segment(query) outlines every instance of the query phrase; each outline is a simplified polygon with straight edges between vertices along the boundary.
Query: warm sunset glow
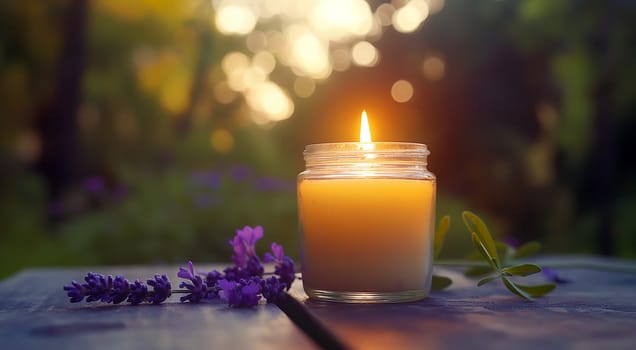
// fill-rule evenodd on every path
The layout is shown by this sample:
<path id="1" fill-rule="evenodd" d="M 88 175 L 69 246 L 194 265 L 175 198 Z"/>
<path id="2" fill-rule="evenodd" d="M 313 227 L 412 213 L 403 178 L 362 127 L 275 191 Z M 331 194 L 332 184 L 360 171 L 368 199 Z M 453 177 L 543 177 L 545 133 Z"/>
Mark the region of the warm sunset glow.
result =
<path id="1" fill-rule="evenodd" d="M 365 143 L 370 143 L 371 141 L 371 135 L 366 110 L 363 110 L 361 117 L 360 138 L 360 142 Z"/>

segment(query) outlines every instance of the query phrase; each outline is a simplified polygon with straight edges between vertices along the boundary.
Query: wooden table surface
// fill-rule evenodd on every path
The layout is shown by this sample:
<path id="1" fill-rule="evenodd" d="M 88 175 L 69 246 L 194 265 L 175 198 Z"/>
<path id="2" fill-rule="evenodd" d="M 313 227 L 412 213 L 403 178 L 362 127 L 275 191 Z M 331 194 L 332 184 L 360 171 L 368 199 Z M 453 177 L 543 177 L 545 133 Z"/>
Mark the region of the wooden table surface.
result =
<path id="1" fill-rule="evenodd" d="M 5 349 L 197 349 L 313 349 L 318 347 L 365 349 L 630 349 L 636 348 L 636 263 L 609 259 L 553 257 L 540 260 L 543 265 L 585 264 L 584 268 L 562 268 L 558 270 L 561 276 L 570 280 L 546 297 L 530 302 L 511 295 L 498 282 L 477 288 L 475 280 L 465 278 L 457 269 L 441 268 L 437 271 L 453 278 L 454 284 L 447 290 L 433 293 L 424 301 L 402 304 L 358 305 L 318 302 L 308 299 L 299 280 L 291 290 L 292 300 L 279 308 L 273 305 L 260 305 L 253 309 L 230 309 L 222 302 L 199 304 L 181 304 L 175 294 L 163 305 L 110 305 L 95 303 L 69 303 L 61 286 L 74 279 L 79 280 L 89 271 L 111 274 L 123 274 L 129 278 L 149 278 L 157 272 L 167 273 L 176 288 L 177 282 L 175 266 L 105 267 L 63 269 L 28 269 L 0 282 L 0 348 Z M 206 269 L 220 266 L 201 266 Z"/>

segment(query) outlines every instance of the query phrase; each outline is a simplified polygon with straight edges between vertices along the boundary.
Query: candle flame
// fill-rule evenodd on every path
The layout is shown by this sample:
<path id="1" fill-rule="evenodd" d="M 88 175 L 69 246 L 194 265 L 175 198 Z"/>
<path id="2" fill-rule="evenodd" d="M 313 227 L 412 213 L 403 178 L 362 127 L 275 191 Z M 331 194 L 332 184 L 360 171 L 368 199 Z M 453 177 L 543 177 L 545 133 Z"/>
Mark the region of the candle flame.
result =
<path id="1" fill-rule="evenodd" d="M 363 110 L 361 117 L 360 138 L 360 142 L 363 143 L 370 143 L 371 141 L 371 135 L 366 110 Z"/>

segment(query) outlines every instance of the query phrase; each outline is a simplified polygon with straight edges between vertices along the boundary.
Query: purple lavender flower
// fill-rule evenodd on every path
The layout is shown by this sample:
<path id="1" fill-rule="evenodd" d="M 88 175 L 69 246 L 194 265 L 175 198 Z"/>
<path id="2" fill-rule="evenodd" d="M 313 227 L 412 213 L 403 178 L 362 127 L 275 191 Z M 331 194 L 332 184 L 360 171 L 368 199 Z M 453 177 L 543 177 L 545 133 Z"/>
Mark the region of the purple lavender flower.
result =
<path id="1" fill-rule="evenodd" d="M 256 242 L 263 237 L 263 229 L 259 226 L 253 228 L 246 226 L 238 231 L 230 243 L 233 248 L 235 265 L 224 269 L 223 273 L 215 270 L 205 273 L 197 273 L 191 260 L 187 262 L 187 267 L 180 267 L 177 276 L 186 280 L 179 284 L 180 289 L 185 289 L 186 295 L 179 299 L 183 302 L 197 302 L 222 297 L 227 300 L 230 307 L 254 307 L 263 296 L 269 303 L 276 303 L 287 297 L 286 293 L 295 279 L 294 261 L 284 254 L 283 247 L 275 243 L 271 244 L 271 253 L 265 253 L 264 261 L 275 263 L 275 275 L 263 281 L 264 268 L 255 250 Z M 156 275 L 145 283 L 137 279 L 132 284 L 123 276 L 119 275 L 115 277 L 94 273 L 89 273 L 84 277 L 85 283 L 74 281 L 63 288 L 72 303 L 84 300 L 88 302 L 100 300 L 107 303 L 119 304 L 125 300 L 134 305 L 144 302 L 156 304 L 164 302 L 172 293 L 170 281 L 166 275 Z M 153 287 L 150 292 L 148 286 Z"/>
<path id="2" fill-rule="evenodd" d="M 261 293 L 268 303 L 277 303 L 281 301 L 286 297 L 285 288 L 286 288 L 285 284 L 280 283 L 279 279 L 273 276 L 265 280 L 261 280 Z"/>
<path id="3" fill-rule="evenodd" d="M 268 253 L 267 251 L 264 255 L 264 261 L 267 262 L 274 262 L 278 263 L 282 262 L 282 261 L 284 257 L 284 250 L 282 246 L 274 242 L 271 245 L 271 250 L 273 254 Z"/>
<path id="4" fill-rule="evenodd" d="M 258 277 L 262 277 L 263 273 L 264 273 L 264 269 L 257 256 L 253 256 L 249 258 L 247 265 L 244 270 L 244 273 L 245 277 L 251 277 L 255 276 Z"/>
<path id="5" fill-rule="evenodd" d="M 130 293 L 127 301 L 133 305 L 135 305 L 145 302 L 148 294 L 148 290 L 146 285 L 138 279 L 134 283 L 129 284 Z"/>
<path id="6" fill-rule="evenodd" d="M 229 267 L 228 267 L 223 270 L 224 274 L 224 278 L 223 279 L 230 281 L 237 281 L 242 278 L 243 278 L 243 272 L 239 267 L 235 266 L 231 266 Z"/>
<path id="7" fill-rule="evenodd" d="M 238 281 L 241 279 L 248 279 L 252 277 L 261 277 L 264 273 L 264 269 L 257 257 L 250 257 L 248 260 L 247 265 L 243 268 L 236 266 L 231 266 L 224 269 L 224 274 L 223 278 L 229 281 Z"/>
<path id="8" fill-rule="evenodd" d="M 188 261 L 188 268 L 179 267 L 178 277 L 188 280 L 190 282 L 182 282 L 179 284 L 179 288 L 185 288 L 190 292 L 186 295 L 181 297 L 179 301 L 183 302 L 187 301 L 194 302 L 199 302 L 204 299 L 212 299 L 218 297 L 218 288 L 216 285 L 216 279 L 213 284 L 207 283 L 207 275 L 205 283 L 200 275 L 196 275 L 192 261 Z M 210 279 L 214 278 L 216 275 L 211 272 Z M 220 273 L 215 271 L 219 276 L 220 278 Z"/>
<path id="9" fill-rule="evenodd" d="M 128 296 L 130 289 L 130 284 L 128 280 L 124 278 L 124 276 L 119 275 L 115 277 L 112 285 L 112 289 L 109 296 L 114 304 L 118 304 L 124 301 Z"/>
<path id="10" fill-rule="evenodd" d="M 97 194 L 102 193 L 105 189 L 105 183 L 103 178 L 99 176 L 92 176 L 84 179 L 83 183 L 83 187 L 86 192 L 93 194 Z"/>
<path id="11" fill-rule="evenodd" d="M 89 272 L 85 278 L 85 284 L 82 286 L 87 289 L 87 296 L 86 301 L 89 302 L 100 300 L 107 303 L 111 302 L 112 300 L 110 296 L 110 290 L 112 287 L 112 276 L 105 276 L 100 274 Z"/>
<path id="12" fill-rule="evenodd" d="M 245 165 L 239 165 L 234 167 L 230 170 L 230 175 L 235 182 L 241 182 L 246 181 L 251 175 L 252 173 L 251 168 Z"/>
<path id="13" fill-rule="evenodd" d="M 557 271 L 553 269 L 545 267 L 542 268 L 542 273 L 546 278 L 555 283 L 560 284 L 570 283 L 571 281 L 558 275 Z"/>
<path id="14" fill-rule="evenodd" d="M 255 250 L 255 246 L 257 241 L 262 238 L 264 234 L 262 226 L 257 226 L 253 228 L 246 225 L 243 229 L 237 230 L 237 232 L 233 239 L 228 242 L 233 248 L 234 255 L 233 253 L 232 259 L 236 266 L 244 269 L 247 265 L 249 258 L 253 257 L 257 257 Z"/>
<path id="15" fill-rule="evenodd" d="M 203 186 L 211 188 L 216 188 L 220 186 L 222 178 L 221 179 L 221 174 L 215 171 L 196 171 L 192 172 L 190 176 L 193 183 Z"/>
<path id="16" fill-rule="evenodd" d="M 275 274 L 279 276 L 281 281 L 285 286 L 285 290 L 289 290 L 296 277 L 295 275 L 294 262 L 289 256 L 285 256 L 282 262 L 276 265 L 275 270 Z"/>
<path id="17" fill-rule="evenodd" d="M 280 281 L 285 288 L 285 290 L 289 290 L 292 284 L 295 279 L 295 275 L 294 260 L 284 254 L 284 250 L 282 246 L 274 242 L 271 245 L 271 249 L 273 254 L 265 253 L 264 260 L 266 262 L 276 262 L 275 270 L 275 274 L 280 277 Z"/>
<path id="18" fill-rule="evenodd" d="M 218 279 L 219 280 L 223 278 L 223 274 L 215 270 L 205 273 L 200 274 L 204 276 L 205 276 L 205 282 L 208 288 L 211 288 L 217 286 Z"/>
<path id="19" fill-rule="evenodd" d="M 76 281 L 72 281 L 70 285 L 66 285 L 62 288 L 66 291 L 71 303 L 76 303 L 82 301 L 86 295 L 88 291 L 83 285 Z"/>
<path id="20" fill-rule="evenodd" d="M 160 275 L 156 274 L 153 279 L 147 280 L 147 284 L 153 287 L 153 291 L 148 294 L 147 298 L 148 302 L 155 304 L 161 303 L 167 299 L 171 294 L 171 284 L 168 278 L 165 274 Z"/>
<path id="21" fill-rule="evenodd" d="M 191 280 L 195 280 L 194 279 L 196 275 L 194 269 L 194 267 L 192 261 L 188 261 L 187 265 L 188 267 L 187 268 L 181 267 L 179 267 L 179 272 L 178 270 L 177 276 L 180 278 Z"/>
<path id="22" fill-rule="evenodd" d="M 196 277 L 190 281 L 193 283 L 181 282 L 178 288 L 185 288 L 190 292 L 184 296 L 180 297 L 180 301 L 183 302 L 189 301 L 195 303 L 199 302 L 203 299 L 212 299 L 217 295 L 212 290 L 208 290 L 207 284 L 205 284 L 200 276 L 194 276 Z"/>
<path id="23" fill-rule="evenodd" d="M 248 280 L 242 279 L 237 282 L 235 281 L 230 281 L 223 279 L 219 280 L 218 284 L 223 292 L 223 298 L 228 301 L 228 305 L 231 307 L 252 307 L 257 305 L 261 297 L 259 294 L 261 291 L 260 278 L 256 277 Z"/>

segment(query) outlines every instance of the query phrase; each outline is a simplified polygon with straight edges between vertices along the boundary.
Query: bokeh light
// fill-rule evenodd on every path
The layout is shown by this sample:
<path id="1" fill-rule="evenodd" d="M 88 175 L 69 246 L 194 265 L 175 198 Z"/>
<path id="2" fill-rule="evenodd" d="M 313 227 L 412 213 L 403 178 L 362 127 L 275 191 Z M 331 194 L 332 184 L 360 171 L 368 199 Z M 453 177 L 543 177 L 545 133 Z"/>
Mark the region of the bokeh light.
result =
<path id="1" fill-rule="evenodd" d="M 220 128 L 213 130 L 210 136 L 210 141 L 213 149 L 220 153 L 227 153 L 231 151 L 234 145 L 234 138 L 231 132 L 224 128 Z"/>
<path id="2" fill-rule="evenodd" d="M 351 55 L 354 63 L 360 66 L 373 66 L 377 64 L 379 60 L 379 55 L 377 49 L 370 43 L 366 41 L 361 41 L 353 46 Z"/>
<path id="3" fill-rule="evenodd" d="M 373 17 L 368 4 L 363 0 L 324 0 L 322 1 L 317 1 L 311 10 L 309 16 L 309 21 L 313 28 L 321 33 L 321 36 L 327 39 L 337 41 L 350 37 L 361 37 L 367 35 L 371 29 Z"/>
<path id="4" fill-rule="evenodd" d="M 250 33 L 255 27 L 257 20 L 256 14 L 245 4 L 235 3 L 229 3 L 231 4 L 221 5 L 217 10 L 215 18 L 216 27 L 221 33 L 231 35 L 231 34 L 242 35 Z"/>
<path id="5" fill-rule="evenodd" d="M 289 96 L 277 84 L 270 82 L 266 82 L 249 90 L 246 95 L 246 99 L 249 106 L 255 111 L 260 112 L 265 116 L 266 116 L 268 121 L 278 121 L 286 119 L 292 115 L 294 108 L 294 106 Z M 258 123 L 262 124 L 261 120 L 257 120 Z"/>
<path id="6" fill-rule="evenodd" d="M 271 73 L 274 69 L 276 65 L 276 60 L 273 54 L 267 51 L 260 51 L 254 55 L 253 60 L 253 64 L 267 74 Z"/>
<path id="7" fill-rule="evenodd" d="M 391 3 L 382 3 L 373 10 L 365 0 L 308 0 L 304 1 L 282 0 L 211 0 L 216 13 L 215 26 L 221 34 L 244 36 L 245 52 L 232 51 L 224 57 L 221 65 L 226 78 L 225 85 L 214 84 L 214 96 L 218 102 L 229 103 L 236 100 L 236 96 L 243 96 L 246 106 L 251 110 L 252 120 L 260 125 L 268 125 L 272 122 L 288 118 L 294 109 L 294 101 L 286 94 L 277 81 L 281 76 L 277 70 L 287 70 L 295 75 L 290 89 L 296 97 L 305 98 L 314 94 L 317 81 L 327 80 L 334 71 L 343 72 L 351 68 L 352 64 L 362 67 L 375 67 L 380 61 L 379 51 L 372 42 L 380 40 L 386 28 L 392 25 L 397 31 L 407 33 L 417 30 L 430 13 L 438 12 L 444 5 L 444 0 L 396 0 Z M 265 113 L 260 96 L 267 90 L 278 98 L 277 106 L 285 107 L 271 108 Z M 428 67 L 422 72 L 427 79 L 439 80 L 439 67 Z M 437 68 L 437 77 L 430 71 Z"/>
<path id="8" fill-rule="evenodd" d="M 288 27 L 285 33 L 288 45 L 287 50 L 287 57 L 284 58 L 291 66 L 295 73 L 302 76 L 307 76 L 318 79 L 323 79 L 329 76 L 331 69 L 328 57 L 328 45 L 326 41 L 318 37 L 307 27 L 299 25 L 293 25 Z"/>
<path id="9" fill-rule="evenodd" d="M 441 80 L 444 76 L 446 71 L 446 66 L 444 61 L 440 57 L 436 56 L 429 56 L 422 61 L 421 67 L 422 73 L 427 80 L 432 81 L 437 81 Z"/>
<path id="10" fill-rule="evenodd" d="M 403 80 L 397 80 L 392 86 L 391 91 L 391 95 L 394 100 L 399 103 L 404 103 L 409 101 L 413 96 L 414 90 L 412 85 L 409 81 Z"/>
<path id="11" fill-rule="evenodd" d="M 409 33 L 417 30 L 422 22 L 428 17 L 429 9 L 427 2 L 423 0 L 411 0 L 405 5 L 394 12 L 392 18 L 393 25 L 396 30 L 403 33 Z"/>

